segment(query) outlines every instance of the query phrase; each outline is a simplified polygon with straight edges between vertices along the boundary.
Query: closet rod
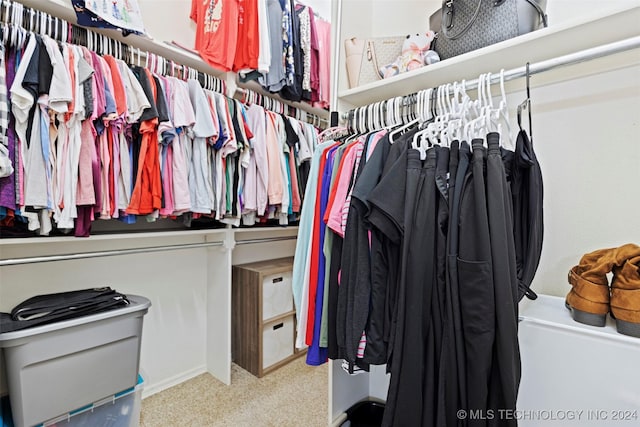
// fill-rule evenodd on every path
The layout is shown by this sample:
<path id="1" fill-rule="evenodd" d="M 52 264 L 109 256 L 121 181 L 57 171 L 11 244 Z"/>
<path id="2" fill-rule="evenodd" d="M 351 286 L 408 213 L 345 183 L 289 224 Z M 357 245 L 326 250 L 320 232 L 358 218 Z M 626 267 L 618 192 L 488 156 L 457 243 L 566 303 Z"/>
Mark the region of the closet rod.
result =
<path id="1" fill-rule="evenodd" d="M 0 260 L 0 266 L 17 265 L 38 263 L 103 257 L 125 255 L 146 253 L 199 248 L 207 247 L 222 246 L 224 242 L 211 242 L 187 244 L 161 246 L 145 248 L 138 248 L 115 250 L 68 254 L 20 258 Z M 246 244 L 265 243 L 290 240 L 295 240 L 297 236 L 280 237 L 242 240 L 235 243 L 238 245 Z"/>
<path id="2" fill-rule="evenodd" d="M 297 236 L 286 236 L 284 237 L 265 238 L 259 239 L 252 239 L 242 240 L 236 241 L 236 245 L 250 244 L 275 242 L 280 241 L 293 240 L 297 239 Z"/>
<path id="3" fill-rule="evenodd" d="M 224 242 L 218 241 L 212 242 L 172 245 L 160 246 L 144 248 L 139 248 L 112 250 L 70 254 L 54 255 L 31 257 L 10 259 L 0 260 L 0 266 L 29 264 L 58 261 L 84 259 L 90 258 L 114 256 L 136 254 L 177 250 L 201 248 L 205 247 L 222 246 Z"/>
<path id="4" fill-rule="evenodd" d="M 529 65 L 529 74 L 531 75 L 548 71 L 562 67 L 576 64 L 608 56 L 630 50 L 640 47 L 640 36 L 636 36 L 630 38 L 591 48 L 535 63 Z M 513 69 L 504 72 L 504 80 L 508 81 L 526 76 L 526 65 L 518 68 Z M 466 89 L 473 89 L 478 87 L 479 79 L 475 79 L 466 83 Z M 491 75 L 491 84 L 500 82 L 500 72 Z"/>
<path id="5" fill-rule="evenodd" d="M 529 66 L 529 74 L 531 75 L 548 71 L 562 67 L 572 65 L 635 49 L 640 47 L 640 36 L 636 36 L 630 38 L 591 48 L 531 64 Z M 504 72 L 504 80 L 507 81 L 521 78 L 526 76 L 526 66 L 522 66 Z M 479 79 L 465 81 L 465 89 L 474 89 L 478 87 Z M 491 74 L 491 84 L 500 82 L 500 72 Z M 350 113 L 343 113 L 342 118 L 344 120 L 348 119 Z"/>

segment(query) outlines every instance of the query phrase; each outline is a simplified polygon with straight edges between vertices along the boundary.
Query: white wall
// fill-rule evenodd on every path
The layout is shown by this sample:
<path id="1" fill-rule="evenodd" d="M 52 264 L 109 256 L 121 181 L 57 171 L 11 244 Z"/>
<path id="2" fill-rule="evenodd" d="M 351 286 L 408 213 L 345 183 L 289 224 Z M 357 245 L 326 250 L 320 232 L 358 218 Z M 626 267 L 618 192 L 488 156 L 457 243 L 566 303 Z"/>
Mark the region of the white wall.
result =
<path id="1" fill-rule="evenodd" d="M 549 26 L 557 23 L 596 13 L 607 14 L 605 13 L 625 7 L 631 7 L 635 5 L 640 5 L 640 0 L 546 0 L 547 5 L 546 10 L 549 21 Z"/>
<path id="2" fill-rule="evenodd" d="M 189 18 L 192 0 L 138 0 L 146 31 L 155 39 L 168 42 L 175 41 L 188 48 L 194 49 L 195 33 L 195 24 Z"/>
<path id="3" fill-rule="evenodd" d="M 138 0 L 146 30 L 155 39 L 168 42 L 175 41 L 189 48 L 194 48 L 195 32 L 196 25 L 189 18 L 192 0 Z M 331 0 L 304 0 L 301 3 L 309 6 L 322 17 L 327 20 L 331 20 Z"/>
<path id="4" fill-rule="evenodd" d="M 331 20 L 331 16 L 332 0 L 305 0 L 297 2 L 306 5 L 312 8 L 314 12 L 324 19 L 329 21 Z"/>
<path id="5" fill-rule="evenodd" d="M 640 129 L 640 55 L 636 49 L 635 65 L 537 88 L 532 92 L 535 148 L 542 168 L 545 187 L 544 215 L 545 225 L 545 237 L 541 262 L 533 287 L 538 292 L 564 297 L 568 291 L 567 273 L 583 254 L 597 249 L 617 246 L 632 242 L 640 244 L 640 201 L 638 186 L 640 182 L 640 145 L 638 138 Z M 510 97 L 514 106 L 523 96 L 521 92 Z"/>

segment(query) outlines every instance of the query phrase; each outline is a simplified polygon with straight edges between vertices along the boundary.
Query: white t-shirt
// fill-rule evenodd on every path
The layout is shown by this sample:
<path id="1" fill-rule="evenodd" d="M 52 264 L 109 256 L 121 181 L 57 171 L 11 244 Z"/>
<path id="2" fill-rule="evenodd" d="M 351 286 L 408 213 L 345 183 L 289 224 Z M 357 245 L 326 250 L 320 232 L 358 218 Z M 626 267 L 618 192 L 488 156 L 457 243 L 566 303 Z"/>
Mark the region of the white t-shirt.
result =
<path id="1" fill-rule="evenodd" d="M 53 68 L 53 72 L 49 94 L 49 108 L 57 113 L 64 113 L 68 111 L 68 103 L 72 101 L 72 90 L 70 76 L 61 52 L 57 45 L 56 41 L 47 36 L 42 36 Z"/>
<path id="2" fill-rule="evenodd" d="M 127 98 L 127 112 L 126 121 L 129 123 L 133 123 L 138 122 L 144 110 L 151 107 L 151 106 L 142 86 L 139 81 L 135 76 L 132 70 L 122 61 L 118 61 L 118 64 L 122 80 L 125 90 Z"/>
<path id="3" fill-rule="evenodd" d="M 207 143 L 206 138 L 215 136 L 215 128 L 207 99 L 199 83 L 192 79 L 188 81 L 190 99 L 195 112 L 196 120 L 192 129 L 193 135 L 191 164 L 189 176 L 189 184 L 192 207 L 192 211 L 198 213 L 211 213 L 214 209 L 213 190 L 209 176 L 209 165 Z"/>
<path id="4" fill-rule="evenodd" d="M 182 129 L 178 132 L 178 136 L 173 142 L 173 167 L 174 213 L 179 214 L 191 210 L 191 199 L 189 183 L 189 170 L 191 159 L 191 149 L 192 141 L 187 135 L 190 131 L 191 126 L 195 125 L 195 112 L 191 103 L 189 95 L 188 83 L 177 79 L 172 79 L 174 92 L 174 101 L 173 110 L 174 124 L 177 128 Z"/>

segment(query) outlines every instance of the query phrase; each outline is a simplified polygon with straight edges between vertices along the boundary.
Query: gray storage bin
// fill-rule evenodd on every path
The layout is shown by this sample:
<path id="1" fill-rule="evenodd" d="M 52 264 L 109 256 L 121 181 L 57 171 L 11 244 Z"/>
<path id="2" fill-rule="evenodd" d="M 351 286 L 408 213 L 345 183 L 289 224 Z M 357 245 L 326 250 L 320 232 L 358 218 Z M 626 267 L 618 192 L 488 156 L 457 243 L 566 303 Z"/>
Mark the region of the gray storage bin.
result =
<path id="1" fill-rule="evenodd" d="M 138 377 L 143 318 L 151 304 L 149 300 L 141 296 L 127 295 L 131 304 L 125 307 L 87 316 L 17 331 L 0 334 L 0 345 L 3 349 L 6 365 L 9 393 L 15 427 L 23 427 L 35 425 L 126 389 L 136 386 Z"/>

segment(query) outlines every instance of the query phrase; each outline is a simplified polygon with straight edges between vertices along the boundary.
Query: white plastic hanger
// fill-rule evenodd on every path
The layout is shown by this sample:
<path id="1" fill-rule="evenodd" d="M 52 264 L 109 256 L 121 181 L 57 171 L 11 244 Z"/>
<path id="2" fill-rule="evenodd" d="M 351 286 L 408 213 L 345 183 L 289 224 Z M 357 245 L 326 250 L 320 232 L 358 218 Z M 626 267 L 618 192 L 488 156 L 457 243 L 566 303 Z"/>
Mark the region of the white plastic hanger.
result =
<path id="1" fill-rule="evenodd" d="M 413 126 L 419 122 L 419 119 L 416 119 L 409 121 L 389 133 L 389 137 L 390 143 L 392 143 L 396 141 L 398 136 L 402 134 L 405 131 L 412 126 Z M 402 123 L 402 121 L 395 121 L 395 124 L 400 123 Z"/>
<path id="2" fill-rule="evenodd" d="M 478 134 L 478 129 L 479 123 L 483 118 L 483 112 L 484 104 L 483 106 L 484 92 L 484 81 L 485 75 L 481 73 L 478 78 L 477 98 L 470 103 L 473 107 L 472 111 L 470 110 L 469 120 L 464 128 L 465 139 L 470 143 Z"/>
<path id="3" fill-rule="evenodd" d="M 372 123 L 373 117 L 373 105 L 369 104 L 366 108 L 365 125 L 366 123 L 367 131 L 369 132 L 375 129 L 375 124 Z"/>
<path id="4" fill-rule="evenodd" d="M 477 99 L 471 101 L 471 105 L 473 105 L 473 111 L 469 118 L 469 120 L 464 128 L 465 137 L 471 146 L 472 140 L 481 137 L 483 138 L 481 127 L 482 127 L 484 118 L 483 114 L 484 112 L 484 103 L 485 95 L 484 97 L 485 86 L 484 82 L 485 78 L 485 74 L 481 74 L 478 78 Z"/>
<path id="5" fill-rule="evenodd" d="M 501 98 L 498 109 L 498 120 L 502 120 L 505 124 L 506 128 L 506 133 L 501 131 L 501 144 L 508 148 L 515 149 L 511 136 L 511 129 L 509 112 L 505 88 L 504 69 L 501 69 L 500 74 L 500 84 Z"/>
<path id="6" fill-rule="evenodd" d="M 11 39 L 13 46 L 18 47 L 22 45 L 21 40 L 21 33 L 23 28 L 22 25 L 22 4 L 13 3 L 11 10 L 12 15 L 11 20 L 13 26 L 13 30 Z"/>
<path id="7" fill-rule="evenodd" d="M 435 89 L 437 97 L 437 89 L 428 88 L 423 94 L 421 110 L 422 116 L 420 119 L 424 124 L 429 120 L 433 119 L 432 121 L 426 124 L 425 128 L 417 132 L 414 136 L 411 144 L 412 148 L 420 151 L 421 159 L 426 158 L 426 152 L 431 143 L 429 137 L 433 138 L 432 133 L 435 117 L 432 117 L 433 113 L 432 114 L 431 104 L 433 92 Z M 437 103 L 437 99 L 433 100 Z"/>
<path id="8" fill-rule="evenodd" d="M 11 7 L 12 3 L 6 0 L 2 0 L 2 2 L 4 9 L 4 17 L 3 22 L 6 23 L 13 23 L 13 21 L 10 21 L 9 18 L 9 10 Z"/>
<path id="9" fill-rule="evenodd" d="M 10 28 L 11 22 L 9 19 L 9 6 L 10 4 L 6 1 L 8 0 L 2 0 L 3 8 L 4 6 L 3 29 L 3 45 L 7 45 L 10 39 Z"/>
<path id="10" fill-rule="evenodd" d="M 377 129 L 381 129 L 385 127 L 382 121 L 381 103 L 380 102 L 376 102 L 373 109 L 374 111 L 374 122 Z"/>
<path id="11" fill-rule="evenodd" d="M 371 103 L 369 109 L 370 113 L 369 122 L 371 126 L 371 130 L 373 130 L 380 129 L 378 120 L 377 107 L 376 103 Z"/>
<path id="12" fill-rule="evenodd" d="M 385 118 L 385 123 L 387 127 L 391 127 L 393 124 L 393 99 L 387 99 L 384 104 L 385 104 L 385 113 L 386 111 Z"/>
<path id="13" fill-rule="evenodd" d="M 30 32 L 34 32 L 34 25 L 35 11 L 32 9 L 28 9 L 29 14 L 29 18 L 28 31 Z"/>

